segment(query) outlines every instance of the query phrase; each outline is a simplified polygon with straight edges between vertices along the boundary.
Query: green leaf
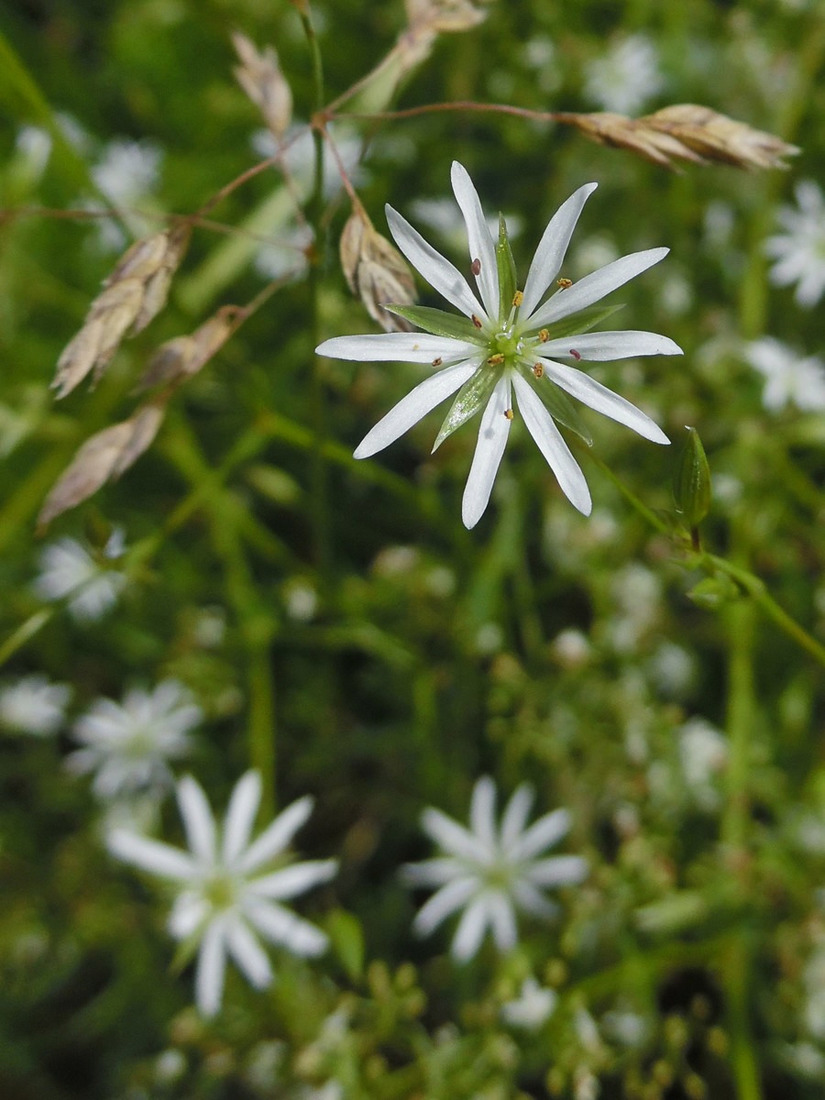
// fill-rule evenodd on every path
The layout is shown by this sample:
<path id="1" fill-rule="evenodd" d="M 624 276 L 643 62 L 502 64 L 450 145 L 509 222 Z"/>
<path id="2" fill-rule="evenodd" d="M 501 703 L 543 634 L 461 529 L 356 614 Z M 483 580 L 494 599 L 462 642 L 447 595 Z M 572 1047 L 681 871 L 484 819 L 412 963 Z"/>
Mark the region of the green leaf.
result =
<path id="1" fill-rule="evenodd" d="M 419 306 L 404 306 L 388 304 L 383 307 L 395 315 L 401 317 L 427 332 L 439 336 L 471 341 L 477 344 L 482 344 L 486 342 L 480 337 L 479 332 L 470 319 L 460 315 L 448 313 L 433 307 Z"/>
<path id="2" fill-rule="evenodd" d="M 568 317 L 563 318 L 548 325 L 548 331 L 551 339 L 563 338 L 567 336 L 582 334 L 591 330 L 616 312 L 624 307 L 623 303 L 609 305 L 597 305 L 586 308 Z"/>
<path id="3" fill-rule="evenodd" d="M 433 447 L 433 453 L 447 437 L 478 412 L 487 401 L 496 383 L 501 376 L 501 371 L 488 367 L 480 367 L 460 389 L 449 412 L 442 425 Z"/>
<path id="4" fill-rule="evenodd" d="M 505 220 L 502 214 L 499 214 L 499 238 L 496 248 L 496 259 L 500 290 L 499 318 L 506 319 L 512 307 L 517 285 L 517 279 L 515 263 L 509 241 Z"/>
<path id="5" fill-rule="evenodd" d="M 588 446 L 592 446 L 593 440 L 579 412 L 577 407 L 569 396 L 549 379 L 537 381 L 530 370 L 524 366 L 523 372 L 536 391 L 553 418 L 579 436 Z"/>
<path id="6" fill-rule="evenodd" d="M 364 936 L 360 921 L 353 914 L 341 909 L 336 909 L 329 913 L 325 921 L 325 927 L 330 939 L 334 953 L 338 958 L 352 981 L 358 980 L 363 974 L 365 951 Z"/>
<path id="7" fill-rule="evenodd" d="M 674 476 L 673 493 L 677 510 L 688 527 L 693 530 L 705 517 L 710 509 L 711 497 L 711 478 L 709 464 L 698 432 L 693 427 L 688 427 L 688 439 L 680 457 Z"/>

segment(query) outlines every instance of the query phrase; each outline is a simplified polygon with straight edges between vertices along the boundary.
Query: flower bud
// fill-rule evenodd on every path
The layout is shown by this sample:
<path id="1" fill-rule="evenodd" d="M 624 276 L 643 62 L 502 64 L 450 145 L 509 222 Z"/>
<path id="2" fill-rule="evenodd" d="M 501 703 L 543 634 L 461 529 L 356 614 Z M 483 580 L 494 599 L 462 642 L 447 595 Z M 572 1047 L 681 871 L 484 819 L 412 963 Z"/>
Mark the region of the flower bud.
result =
<path id="1" fill-rule="evenodd" d="M 675 472 L 673 489 L 676 508 L 685 523 L 691 530 L 697 527 L 709 511 L 711 500 L 711 479 L 708 461 L 698 432 L 693 427 L 688 427 L 688 439 L 682 452 Z"/>

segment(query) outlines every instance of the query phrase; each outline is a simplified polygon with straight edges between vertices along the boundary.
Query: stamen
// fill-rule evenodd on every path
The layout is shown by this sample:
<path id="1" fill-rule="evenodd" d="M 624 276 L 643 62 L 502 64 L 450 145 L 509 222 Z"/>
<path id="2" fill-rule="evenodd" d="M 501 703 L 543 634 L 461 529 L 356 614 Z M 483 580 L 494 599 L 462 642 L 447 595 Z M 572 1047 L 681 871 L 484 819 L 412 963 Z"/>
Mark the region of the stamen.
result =
<path id="1" fill-rule="evenodd" d="M 505 418 L 509 421 L 512 421 L 514 417 L 513 409 L 509 408 L 504 411 Z"/>
<path id="2" fill-rule="evenodd" d="M 562 277 L 557 280 L 557 285 L 563 290 L 569 288 L 572 284 L 572 280 Z"/>
<path id="3" fill-rule="evenodd" d="M 549 341 L 550 337 L 549 331 L 545 327 L 538 331 L 538 335 L 540 342 L 545 343 Z"/>
<path id="4" fill-rule="evenodd" d="M 471 319 L 473 324 L 475 328 L 480 329 L 484 326 L 482 322 L 475 314 L 472 314 Z"/>
<path id="5" fill-rule="evenodd" d="M 472 261 L 471 269 L 474 276 L 479 277 L 481 270 L 481 260 L 477 258 Z"/>
<path id="6" fill-rule="evenodd" d="M 505 359 L 505 355 L 502 353 L 495 353 L 487 359 L 487 364 L 494 366 L 504 363 Z"/>
<path id="7" fill-rule="evenodd" d="M 576 350 L 571 348 L 568 353 L 578 361 L 582 359 L 581 353 Z"/>
<path id="8" fill-rule="evenodd" d="M 433 367 L 437 367 L 441 365 L 443 361 L 442 357 L 437 357 L 432 361 L 432 365 Z"/>
<path id="9" fill-rule="evenodd" d="M 544 373 L 544 367 L 542 362 L 536 362 L 533 366 L 532 370 L 535 377 L 538 379 L 542 377 Z"/>
<path id="10" fill-rule="evenodd" d="M 523 301 L 523 292 L 518 289 L 515 293 L 512 304 L 516 308 L 520 307 Z"/>

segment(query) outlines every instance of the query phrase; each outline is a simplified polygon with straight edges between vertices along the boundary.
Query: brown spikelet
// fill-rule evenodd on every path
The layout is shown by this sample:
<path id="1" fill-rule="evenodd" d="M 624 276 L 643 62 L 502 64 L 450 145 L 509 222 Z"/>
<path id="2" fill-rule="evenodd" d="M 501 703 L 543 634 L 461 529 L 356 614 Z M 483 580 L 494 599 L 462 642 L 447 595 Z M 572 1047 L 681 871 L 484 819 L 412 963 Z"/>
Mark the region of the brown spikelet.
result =
<path id="1" fill-rule="evenodd" d="M 224 306 L 192 333 L 173 338 L 160 346 L 148 363 L 138 385 L 140 391 L 160 385 L 177 385 L 196 374 L 223 345 L 231 334 L 239 312 L 239 306 Z"/>
<path id="2" fill-rule="evenodd" d="M 267 126 L 276 137 L 281 137 L 289 127 L 292 114 L 292 96 L 290 88 L 281 70 L 275 49 L 270 46 L 259 52 L 253 42 L 241 33 L 233 33 L 232 41 L 241 63 L 234 71 L 237 80 L 251 101 L 259 108 Z"/>
<path id="3" fill-rule="evenodd" d="M 409 26 L 416 30 L 425 28 L 442 33 L 458 33 L 475 27 L 486 18 L 486 14 L 469 0 L 404 0 Z"/>
<path id="4" fill-rule="evenodd" d="M 414 281 L 407 265 L 398 251 L 388 240 L 376 231 L 360 202 L 356 200 L 353 205 L 353 211 L 343 230 L 340 243 L 340 256 L 343 270 L 351 290 L 360 297 L 368 312 L 386 331 L 411 331 L 406 321 L 391 314 L 383 308 L 386 304 L 401 305 L 412 304 L 415 300 Z"/>
<path id="5" fill-rule="evenodd" d="M 143 329 L 165 304 L 171 279 L 185 253 L 191 233 L 189 225 L 180 225 L 133 244 L 121 258 L 103 284 L 103 290 L 92 302 L 82 327 L 61 353 L 52 385 L 59 398 L 66 397 L 91 371 L 96 382 L 100 377 L 126 335 L 134 335 Z"/>
<path id="6" fill-rule="evenodd" d="M 49 492 L 37 520 L 38 529 L 42 531 L 54 518 L 92 496 L 103 484 L 118 477 L 135 462 L 154 440 L 165 413 L 165 403 L 151 403 L 143 406 L 128 420 L 111 426 L 93 435 L 80 447 L 69 465 Z"/>

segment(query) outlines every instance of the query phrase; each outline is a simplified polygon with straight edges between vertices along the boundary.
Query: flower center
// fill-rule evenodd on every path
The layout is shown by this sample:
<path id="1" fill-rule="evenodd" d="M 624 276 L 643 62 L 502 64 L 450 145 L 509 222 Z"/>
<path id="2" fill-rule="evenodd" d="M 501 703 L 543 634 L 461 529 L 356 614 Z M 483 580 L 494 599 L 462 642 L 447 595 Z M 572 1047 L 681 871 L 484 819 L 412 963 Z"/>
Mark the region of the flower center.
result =
<path id="1" fill-rule="evenodd" d="M 492 342 L 492 352 L 504 355 L 507 360 L 511 361 L 518 357 L 522 350 L 523 343 L 512 328 L 505 328 L 494 336 Z"/>
<path id="2" fill-rule="evenodd" d="M 216 912 L 226 911 L 234 906 L 237 900 L 236 882 L 230 874 L 225 871 L 216 871 L 204 884 L 203 890 L 205 899 Z"/>

